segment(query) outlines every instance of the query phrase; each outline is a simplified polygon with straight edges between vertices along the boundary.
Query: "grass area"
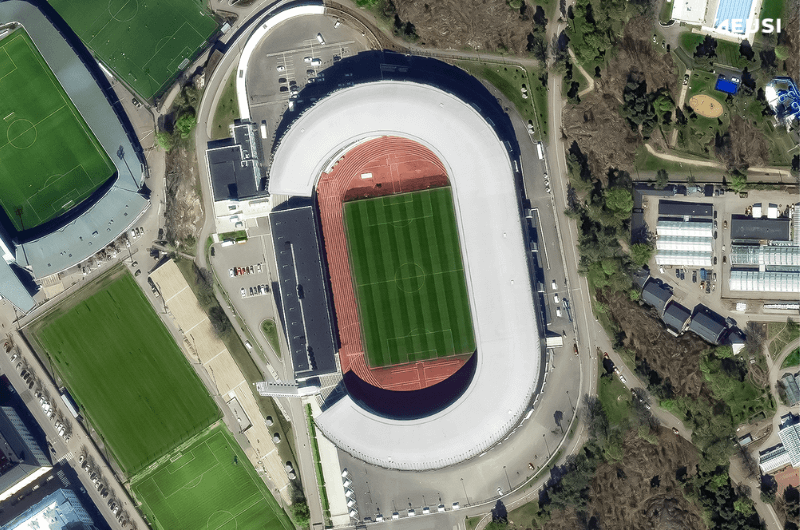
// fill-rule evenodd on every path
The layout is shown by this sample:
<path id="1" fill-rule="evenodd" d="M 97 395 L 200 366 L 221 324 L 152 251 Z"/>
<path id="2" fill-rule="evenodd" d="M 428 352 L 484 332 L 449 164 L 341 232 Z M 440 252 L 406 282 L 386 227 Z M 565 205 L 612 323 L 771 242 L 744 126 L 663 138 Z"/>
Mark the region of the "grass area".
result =
<path id="1" fill-rule="evenodd" d="M 690 57 L 694 57 L 694 53 L 698 45 L 704 41 L 705 37 L 704 35 L 697 34 L 693 33 L 686 31 L 688 32 L 681 33 L 679 38 L 680 44 L 689 55 Z"/>
<path id="2" fill-rule="evenodd" d="M 788 323 L 772 322 L 767 325 L 767 332 L 768 340 L 770 340 L 768 350 L 773 359 L 779 355 L 789 343 L 800 337 L 800 326 L 794 322 Z"/>
<path id="3" fill-rule="evenodd" d="M 598 387 L 598 397 L 608 418 L 609 424 L 614 425 L 620 425 L 630 415 L 631 401 L 631 393 L 614 374 L 610 376 L 600 377 Z M 604 372 L 602 368 L 602 357 L 600 357 L 600 373 Z"/>
<path id="4" fill-rule="evenodd" d="M 673 3 L 671 2 L 663 1 L 662 8 L 659 14 L 659 21 L 663 23 L 667 23 L 671 18 Z"/>
<path id="5" fill-rule="evenodd" d="M 35 332 L 55 370 L 65 381 L 76 401 L 110 448 L 123 470 L 130 475 L 140 470 L 207 427 L 219 416 L 219 411 L 173 339 L 154 311 L 131 275 L 125 273 L 111 283 L 81 302 L 45 317 Z"/>
<path id="6" fill-rule="evenodd" d="M 526 122 L 529 120 L 533 123 L 540 138 L 545 139 L 548 133 L 547 86 L 543 85 L 536 72 L 529 72 L 522 68 L 512 65 L 503 65 L 479 63 L 471 61 L 458 61 L 454 63 L 474 76 L 484 79 L 493 85 L 509 99 Z M 528 89 L 528 100 L 522 97 L 522 87 L 523 83 Z"/>
<path id="7" fill-rule="evenodd" d="M 474 517 L 470 517 L 466 518 L 465 522 L 467 530 L 474 530 L 478 527 L 477 526 L 482 519 L 484 517 L 480 516 L 476 516 Z"/>
<path id="8" fill-rule="evenodd" d="M 700 70 L 693 70 L 687 91 L 685 101 L 687 105 L 692 96 L 699 94 L 707 94 L 716 99 L 722 99 L 723 94 L 719 92 L 714 94 L 714 88 L 717 78 L 716 74 Z"/>
<path id="9" fill-rule="evenodd" d="M 769 18 L 775 20 L 783 17 L 787 3 L 783 0 L 763 0 L 760 16 L 760 19 Z"/>
<path id="10" fill-rule="evenodd" d="M 797 348 L 785 358 L 781 366 L 781 369 L 785 369 L 790 367 L 794 367 L 800 365 L 800 348 Z"/>
<path id="11" fill-rule="evenodd" d="M 541 525 L 547 521 L 548 517 L 539 515 L 540 506 L 538 501 L 534 500 L 508 512 L 508 520 L 510 524 L 515 525 L 514 528 L 541 528 Z"/>
<path id="12" fill-rule="evenodd" d="M 312 414 L 311 405 L 306 404 L 306 412 L 309 432 L 312 448 L 312 454 L 314 461 L 316 478 L 320 495 L 324 517 L 327 521 L 330 517 L 330 510 L 321 463 L 320 455 L 316 433 L 315 425 Z"/>
<path id="13" fill-rule="evenodd" d="M 281 356 L 280 345 L 276 323 L 273 319 L 268 319 L 263 321 L 261 325 L 262 331 L 267 339 L 275 354 L 280 358 Z"/>
<path id="14" fill-rule="evenodd" d="M 220 425 L 199 436 L 154 469 L 134 479 L 131 486 L 134 493 L 143 503 L 141 507 L 151 525 L 157 530 L 201 529 L 274 530 L 293 530 L 294 526 L 287 515 L 273 497 L 239 446 L 224 426 Z"/>
<path id="15" fill-rule="evenodd" d="M 94 0 L 52 0 L 49 2 L 90 50 L 122 80 L 147 100 L 160 93 L 180 69 L 184 68 L 183 62 L 194 58 L 206 42 L 217 30 L 218 25 L 203 3 L 196 0 L 156 0 L 131 2 L 124 0 L 111 0 L 107 2 L 98 2 Z"/>
<path id="16" fill-rule="evenodd" d="M 345 224 L 364 337 L 365 350 L 371 366 L 384 366 L 475 352 L 476 345 L 471 322 L 469 303 L 450 187 L 348 202 L 344 206 Z"/>
<path id="17" fill-rule="evenodd" d="M 224 233 L 220 233 L 218 236 L 220 241 L 228 240 L 239 241 L 246 241 L 248 238 L 246 230 L 238 230 L 236 231 L 228 232 Z"/>
<path id="18" fill-rule="evenodd" d="M 265 377 L 253 360 L 236 331 L 231 327 L 218 335 L 230 353 L 248 383 L 255 399 L 264 418 L 271 416 L 276 422 L 272 429 L 280 434 L 282 440 L 287 441 L 277 446 L 282 459 L 295 461 L 294 453 L 295 449 L 291 426 L 277 407 L 273 399 L 269 397 L 262 397 L 255 390 L 254 383 L 265 380 Z M 198 283 L 193 261 L 178 259 L 176 264 L 194 293 L 204 311 L 208 313 L 211 307 L 218 304 L 213 293 L 202 293 L 203 287 Z M 254 347 L 258 347 L 258 342 L 251 340 Z"/>
<path id="19" fill-rule="evenodd" d="M 0 114 L 3 118 L 0 124 L 0 205 L 18 231 L 33 228 L 57 217 L 84 200 L 113 175 L 116 169 L 26 32 L 19 28 L 0 42 Z"/>
<path id="20" fill-rule="evenodd" d="M 701 360 L 700 368 L 705 380 L 709 383 L 715 398 L 727 404 L 730 408 L 730 412 L 734 425 L 739 425 L 748 421 L 756 415 L 765 411 L 768 416 L 775 412 L 775 403 L 768 389 L 759 388 L 747 379 L 741 380 L 737 377 L 728 374 L 737 365 L 727 360 L 732 358 L 730 347 L 717 347 L 715 357 L 706 353 Z M 738 358 L 737 362 L 743 367 L 746 362 Z M 747 368 L 739 368 L 740 373 Z"/>
<path id="21" fill-rule="evenodd" d="M 235 119 L 239 119 L 239 109 L 236 91 L 236 78 L 234 70 L 230 75 L 220 96 L 212 120 L 211 139 L 222 139 L 229 137 L 229 127 Z"/>

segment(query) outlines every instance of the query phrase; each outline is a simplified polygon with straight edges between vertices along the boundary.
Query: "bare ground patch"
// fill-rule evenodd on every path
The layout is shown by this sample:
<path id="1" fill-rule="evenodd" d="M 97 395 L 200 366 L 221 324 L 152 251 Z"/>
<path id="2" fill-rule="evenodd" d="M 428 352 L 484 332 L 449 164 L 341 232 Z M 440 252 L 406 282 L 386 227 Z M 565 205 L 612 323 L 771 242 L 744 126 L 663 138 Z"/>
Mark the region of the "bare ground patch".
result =
<path id="1" fill-rule="evenodd" d="M 196 157 L 194 152 L 183 147 L 175 147 L 166 154 L 166 185 L 165 236 L 169 244 L 173 245 L 180 251 L 191 253 L 195 253 L 196 239 L 204 219 Z"/>

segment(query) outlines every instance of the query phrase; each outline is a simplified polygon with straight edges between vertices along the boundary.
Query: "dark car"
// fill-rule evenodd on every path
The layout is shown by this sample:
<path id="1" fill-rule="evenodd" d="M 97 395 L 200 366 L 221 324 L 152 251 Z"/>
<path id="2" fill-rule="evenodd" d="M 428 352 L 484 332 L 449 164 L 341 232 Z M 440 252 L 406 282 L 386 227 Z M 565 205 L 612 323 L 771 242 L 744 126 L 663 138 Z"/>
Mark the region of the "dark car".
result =
<path id="1" fill-rule="evenodd" d="M 697 271 L 693 271 L 692 277 L 692 281 L 693 283 L 697 283 Z"/>
<path id="2" fill-rule="evenodd" d="M 713 259 L 713 265 L 717 265 L 717 262 L 718 260 L 716 256 L 714 256 Z"/>
<path id="3" fill-rule="evenodd" d="M 716 230 L 714 233 L 714 238 L 716 241 L 718 234 L 718 233 Z"/>
<path id="4" fill-rule="evenodd" d="M 288 87 L 286 86 L 281 86 L 280 88 L 280 92 L 286 92 L 288 91 Z"/>
<path id="5" fill-rule="evenodd" d="M 675 271 L 676 278 L 680 279 L 680 269 L 676 268 Z"/>
<path id="6" fill-rule="evenodd" d="M 278 79 L 278 82 L 281 83 L 286 83 L 287 81 L 288 80 L 284 77 L 282 77 Z"/>

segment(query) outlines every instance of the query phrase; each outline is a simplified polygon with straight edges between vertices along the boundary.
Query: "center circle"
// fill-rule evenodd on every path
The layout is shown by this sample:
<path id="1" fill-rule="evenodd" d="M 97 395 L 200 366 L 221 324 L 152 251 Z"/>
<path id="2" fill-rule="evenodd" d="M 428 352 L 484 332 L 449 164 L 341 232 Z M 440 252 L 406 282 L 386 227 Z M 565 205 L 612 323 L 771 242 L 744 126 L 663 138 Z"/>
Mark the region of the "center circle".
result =
<path id="1" fill-rule="evenodd" d="M 37 131 L 35 125 L 27 119 L 18 119 L 11 123 L 7 130 L 8 141 L 15 147 L 19 149 L 25 149 L 29 147 L 35 142 L 37 135 Z"/>
<path id="2" fill-rule="evenodd" d="M 121 22 L 126 22 L 131 20 L 138 14 L 138 0 L 109 0 L 108 10 L 112 19 Z"/>
<path id="3" fill-rule="evenodd" d="M 420 266 L 412 262 L 401 264 L 401 266 L 396 270 L 395 279 L 397 288 L 406 293 L 411 293 L 419 291 L 422 287 L 425 281 L 426 275 L 425 271 Z"/>

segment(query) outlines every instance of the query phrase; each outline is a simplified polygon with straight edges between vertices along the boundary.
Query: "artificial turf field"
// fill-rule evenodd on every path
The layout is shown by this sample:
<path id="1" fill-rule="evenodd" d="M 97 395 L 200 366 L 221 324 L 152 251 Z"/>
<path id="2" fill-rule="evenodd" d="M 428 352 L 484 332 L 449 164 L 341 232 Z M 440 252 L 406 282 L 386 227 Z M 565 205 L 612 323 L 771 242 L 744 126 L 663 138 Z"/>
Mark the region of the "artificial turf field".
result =
<path id="1" fill-rule="evenodd" d="M 110 447 L 117 461 L 129 477 L 211 424 L 218 416 L 218 410 L 199 379 L 129 273 L 125 272 L 122 276 L 71 308 L 66 308 L 40 324 L 36 336 L 76 400 L 86 412 L 92 424 Z"/>
<path id="2" fill-rule="evenodd" d="M 217 24 L 206 9 L 204 1 L 192 0 L 48 0 L 52 6 L 86 45 L 121 79 L 147 100 L 152 98 L 170 81 L 185 59 L 191 60 L 196 52 L 217 29 Z"/>
<path id="3" fill-rule="evenodd" d="M 429 190 L 344 203 L 345 225 L 366 353 L 370 366 L 384 366 L 474 352 L 476 347 L 450 187 Z"/>
<path id="4" fill-rule="evenodd" d="M 199 436 L 188 445 L 152 471 L 144 473 L 132 480 L 132 488 L 150 522 L 159 530 L 288 530 L 294 528 L 285 513 L 278 505 L 241 450 L 224 426 L 217 426 L 204 435 Z"/>
<path id="5" fill-rule="evenodd" d="M 0 191 L 0 204 L 17 230 L 30 229 L 62 214 L 86 198 L 115 173 L 115 168 L 25 31 L 20 29 L 0 41 Z"/>

